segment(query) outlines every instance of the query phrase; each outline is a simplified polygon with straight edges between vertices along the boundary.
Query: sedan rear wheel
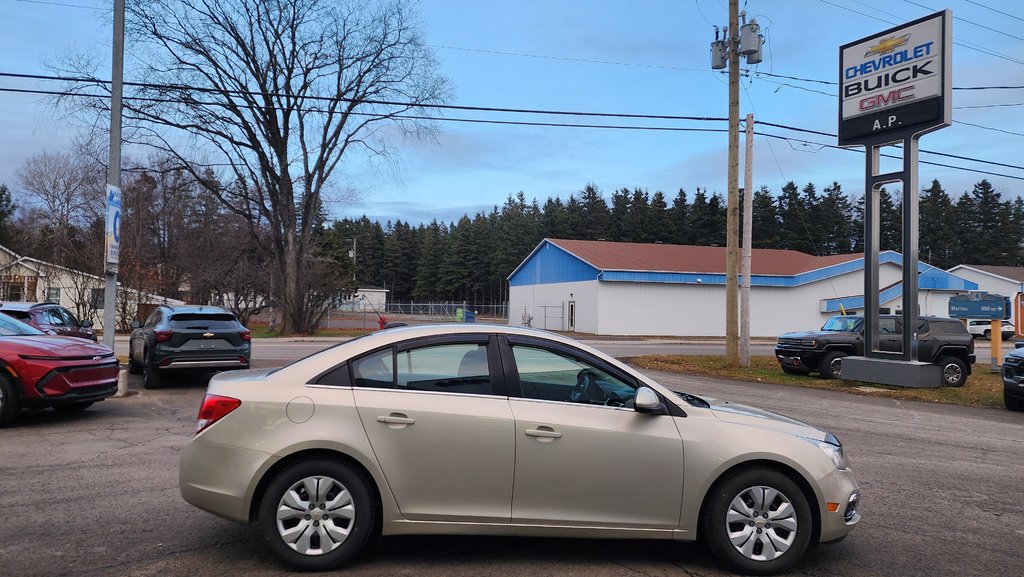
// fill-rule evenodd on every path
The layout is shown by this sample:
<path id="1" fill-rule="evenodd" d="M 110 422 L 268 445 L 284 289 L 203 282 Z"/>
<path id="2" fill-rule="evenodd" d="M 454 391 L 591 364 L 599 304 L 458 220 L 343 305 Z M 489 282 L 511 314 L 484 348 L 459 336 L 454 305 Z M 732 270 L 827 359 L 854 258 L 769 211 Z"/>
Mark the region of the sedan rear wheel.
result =
<path id="1" fill-rule="evenodd" d="M 378 514 L 368 483 L 363 476 L 346 465 L 330 460 L 316 459 L 302 462 L 286 470 L 274 479 L 268 487 L 261 502 L 259 523 L 273 553 L 280 559 L 296 569 L 318 571 L 335 569 L 349 562 L 362 551 L 376 532 Z"/>
<path id="2" fill-rule="evenodd" d="M 708 495 L 701 519 L 701 537 L 715 555 L 735 572 L 743 574 L 764 575 L 781 572 L 798 562 L 808 548 L 813 530 L 813 521 L 809 504 L 805 495 L 789 477 L 775 470 L 756 468 L 741 472 L 716 485 Z"/>

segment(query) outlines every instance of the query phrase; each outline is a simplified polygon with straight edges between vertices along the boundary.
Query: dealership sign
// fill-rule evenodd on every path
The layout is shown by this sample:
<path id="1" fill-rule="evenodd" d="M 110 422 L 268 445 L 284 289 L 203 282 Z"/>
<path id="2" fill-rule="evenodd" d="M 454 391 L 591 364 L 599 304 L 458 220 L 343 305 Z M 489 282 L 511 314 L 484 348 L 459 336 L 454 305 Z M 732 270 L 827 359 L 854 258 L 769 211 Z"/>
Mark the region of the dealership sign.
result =
<path id="1" fill-rule="evenodd" d="M 951 12 L 945 10 L 840 47 L 840 74 L 839 145 L 850 145 L 898 140 L 907 135 L 918 134 L 951 125 Z"/>

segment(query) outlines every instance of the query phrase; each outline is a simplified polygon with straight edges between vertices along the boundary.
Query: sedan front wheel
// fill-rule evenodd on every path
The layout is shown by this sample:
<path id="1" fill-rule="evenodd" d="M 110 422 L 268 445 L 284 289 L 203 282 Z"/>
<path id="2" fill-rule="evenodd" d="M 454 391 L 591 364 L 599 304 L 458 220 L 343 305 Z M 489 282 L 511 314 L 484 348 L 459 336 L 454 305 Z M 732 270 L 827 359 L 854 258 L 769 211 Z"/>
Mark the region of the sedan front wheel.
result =
<path id="1" fill-rule="evenodd" d="M 786 475 L 772 469 L 756 468 L 741 472 L 716 485 L 708 495 L 701 520 L 701 537 L 718 559 L 738 573 L 756 575 L 774 574 L 786 570 L 800 560 L 809 545 L 814 526 L 809 503 L 800 488 Z"/>
<path id="2" fill-rule="evenodd" d="M 362 475 L 343 463 L 322 459 L 316 459 L 302 462 L 287 469 L 276 477 L 268 487 L 261 502 L 259 523 L 272 552 L 285 563 L 298 570 L 319 571 L 335 569 L 348 563 L 364 549 L 376 532 L 378 514 L 370 488 Z"/>

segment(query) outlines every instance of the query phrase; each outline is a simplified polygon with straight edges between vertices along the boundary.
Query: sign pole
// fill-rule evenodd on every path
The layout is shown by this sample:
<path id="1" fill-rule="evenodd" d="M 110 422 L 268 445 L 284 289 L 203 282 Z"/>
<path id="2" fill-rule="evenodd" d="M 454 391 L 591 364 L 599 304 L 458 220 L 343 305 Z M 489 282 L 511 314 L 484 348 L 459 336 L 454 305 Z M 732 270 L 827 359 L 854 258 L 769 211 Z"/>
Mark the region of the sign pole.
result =
<path id="1" fill-rule="evenodd" d="M 107 205 L 107 216 L 105 242 L 104 269 L 105 284 L 104 288 L 103 343 L 112 349 L 115 345 L 116 319 L 116 292 L 119 255 L 119 242 L 121 206 L 121 116 L 123 81 L 124 31 L 124 17 L 125 7 L 124 0 L 114 0 L 114 17 L 111 98 L 110 138 L 106 201 Z"/>

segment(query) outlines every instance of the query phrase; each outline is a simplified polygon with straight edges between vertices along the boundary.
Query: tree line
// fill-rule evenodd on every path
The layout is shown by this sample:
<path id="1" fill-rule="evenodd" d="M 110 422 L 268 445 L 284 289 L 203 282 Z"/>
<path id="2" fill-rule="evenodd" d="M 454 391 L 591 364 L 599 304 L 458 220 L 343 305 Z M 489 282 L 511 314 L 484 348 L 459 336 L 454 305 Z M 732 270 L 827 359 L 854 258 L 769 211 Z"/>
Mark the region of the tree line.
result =
<path id="1" fill-rule="evenodd" d="M 337 220 L 323 232 L 328 253 L 340 262 L 346 259 L 352 238 L 357 238 L 356 277 L 362 282 L 385 287 L 396 300 L 463 300 L 476 303 L 504 303 L 507 277 L 544 238 L 718 246 L 726 246 L 726 197 L 699 187 L 690 195 L 682 188 L 670 199 L 661 191 L 650 193 L 641 187 L 616 189 L 607 200 L 592 183 L 564 200 L 559 197 L 527 201 L 524 192 L 507 198 L 502 206 L 448 223 L 411 224 L 400 220 L 383 224 L 366 218 Z M 1004 200 L 986 179 L 953 200 L 936 180 L 919 195 L 919 249 L 921 259 L 944 270 L 961 263 L 1024 266 L 1024 199 Z M 850 198 L 836 182 L 820 190 L 811 182 L 800 188 L 791 180 L 776 193 L 764 185 L 752 197 L 752 245 L 756 248 L 790 249 L 820 256 L 863 251 L 864 195 Z M 880 249 L 902 251 L 902 195 L 882 189 L 879 196 Z"/>
<path id="2" fill-rule="evenodd" d="M 699 186 L 692 194 L 681 188 L 671 197 L 639 187 L 617 189 L 607 197 L 591 183 L 567 198 L 551 197 L 542 203 L 521 193 L 508 196 L 502 205 L 448 222 L 413 223 L 401 220 L 381 222 L 364 217 L 333 219 L 320 207 L 311 226 L 312 241 L 303 261 L 309 273 L 303 288 L 311 305 L 302 321 L 307 332 L 313 331 L 328 308 L 364 284 L 387 288 L 392 301 L 466 301 L 473 304 L 501 304 L 507 300 L 507 277 L 544 238 L 726 246 L 726 199 Z M 231 211 L 171 157 L 158 157 L 134 164 L 124 177 L 119 281 L 127 287 L 200 304 L 221 304 L 235 310 L 244 320 L 274 302 L 279 277 L 273 256 L 273 239 L 268 224 Z M 102 276 L 104 168 L 82 155 L 42 153 L 31 158 L 18 170 L 14 189 L 0 184 L 0 242 L 15 252 L 91 274 Z M 920 193 L 920 259 L 944 269 L 963 263 L 1024 266 L 1024 199 L 1007 200 L 984 179 L 954 200 L 936 180 Z M 818 256 L 863 251 L 863 197 L 850 198 L 836 182 L 819 190 L 812 182 L 800 187 L 790 181 L 777 192 L 763 186 L 753 193 L 753 247 L 791 249 Z M 901 195 L 884 190 L 880 194 L 880 249 L 901 250 Z"/>

